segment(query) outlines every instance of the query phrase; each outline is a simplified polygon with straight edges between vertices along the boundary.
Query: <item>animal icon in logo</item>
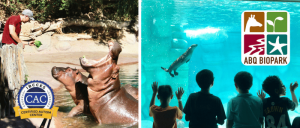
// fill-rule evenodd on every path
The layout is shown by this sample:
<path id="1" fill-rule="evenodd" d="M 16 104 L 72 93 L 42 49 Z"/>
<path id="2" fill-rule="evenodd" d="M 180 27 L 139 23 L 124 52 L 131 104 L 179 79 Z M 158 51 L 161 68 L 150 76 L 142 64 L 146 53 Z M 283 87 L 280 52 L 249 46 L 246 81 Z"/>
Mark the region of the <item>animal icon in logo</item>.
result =
<path id="1" fill-rule="evenodd" d="M 262 24 L 258 22 L 255 18 L 255 15 L 251 15 L 248 20 L 246 26 L 245 32 L 248 33 L 246 32 L 250 32 L 250 27 L 258 27 L 256 26 L 261 27 L 262 25 Z"/>

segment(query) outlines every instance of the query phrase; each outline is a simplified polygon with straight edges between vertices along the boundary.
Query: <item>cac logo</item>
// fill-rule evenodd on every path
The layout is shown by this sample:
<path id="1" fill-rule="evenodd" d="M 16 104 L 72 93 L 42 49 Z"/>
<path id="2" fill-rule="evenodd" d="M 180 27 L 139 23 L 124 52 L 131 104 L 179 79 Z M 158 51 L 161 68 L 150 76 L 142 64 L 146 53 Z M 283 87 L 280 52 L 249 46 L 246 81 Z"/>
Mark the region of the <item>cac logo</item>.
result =
<path id="1" fill-rule="evenodd" d="M 20 115 L 21 119 L 30 118 L 46 118 L 51 120 L 52 116 L 56 116 L 57 114 L 58 107 L 53 107 L 54 101 L 54 94 L 52 90 L 49 85 L 44 82 L 40 81 L 31 81 L 23 85 L 18 94 L 18 98 L 17 98 L 19 105 L 20 106 L 14 107 L 16 117 Z"/>
<path id="2" fill-rule="evenodd" d="M 244 65 L 287 65 L 290 60 L 290 17 L 288 11 L 245 11 L 242 15 L 242 45 L 242 56 L 241 60 Z"/>
<path id="3" fill-rule="evenodd" d="M 52 89 L 51 90 L 50 86 L 43 82 L 39 81 L 31 81 L 24 85 L 19 92 L 18 98 L 18 102 L 21 109 L 32 108 L 42 108 L 51 109 L 53 105 L 54 101 L 54 97 Z"/>

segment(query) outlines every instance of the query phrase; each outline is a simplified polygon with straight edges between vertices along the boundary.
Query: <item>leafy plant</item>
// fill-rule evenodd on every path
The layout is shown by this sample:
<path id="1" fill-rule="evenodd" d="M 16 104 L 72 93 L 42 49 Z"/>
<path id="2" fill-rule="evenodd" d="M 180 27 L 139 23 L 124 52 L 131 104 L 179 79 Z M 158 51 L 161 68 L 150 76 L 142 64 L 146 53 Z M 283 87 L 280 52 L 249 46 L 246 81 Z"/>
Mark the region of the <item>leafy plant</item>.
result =
<path id="1" fill-rule="evenodd" d="M 27 75 L 25 75 L 25 83 L 29 82 L 28 81 L 29 76 Z"/>
<path id="2" fill-rule="evenodd" d="M 274 21 L 274 24 L 271 20 L 267 20 L 267 22 L 268 24 L 273 26 L 273 32 L 275 32 L 275 21 L 278 20 L 283 20 L 285 18 L 280 17 L 276 17 Z"/>

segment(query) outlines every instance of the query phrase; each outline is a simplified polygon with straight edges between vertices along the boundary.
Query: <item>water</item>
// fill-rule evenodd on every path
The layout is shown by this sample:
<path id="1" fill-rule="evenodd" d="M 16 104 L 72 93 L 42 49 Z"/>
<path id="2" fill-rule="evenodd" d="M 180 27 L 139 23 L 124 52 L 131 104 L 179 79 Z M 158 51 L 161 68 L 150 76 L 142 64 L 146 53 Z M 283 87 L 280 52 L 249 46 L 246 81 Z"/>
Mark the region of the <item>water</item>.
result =
<path id="1" fill-rule="evenodd" d="M 64 128 L 74 127 L 79 128 L 99 128 L 114 127 L 112 128 L 119 127 L 129 127 L 136 128 L 139 126 L 134 126 L 123 124 L 122 125 L 118 124 L 114 124 L 98 125 L 95 121 L 94 117 L 91 115 L 81 114 L 77 116 L 70 118 L 65 118 L 71 110 L 72 108 L 76 106 L 73 100 L 68 91 L 64 88 L 63 88 L 53 94 L 55 95 L 55 101 L 54 106 L 59 107 L 59 117 L 63 117 L 61 121 Z M 123 86 L 127 84 L 131 84 L 133 86 L 138 88 L 138 64 L 135 64 L 131 65 L 126 65 L 120 66 L 120 70 L 119 75 L 120 73 L 120 78 L 121 86 Z M 83 72 L 83 74 L 87 76 L 87 72 Z"/>
<path id="2" fill-rule="evenodd" d="M 291 96 L 288 85 L 292 82 L 299 81 L 300 61 L 300 53 L 298 49 L 300 45 L 298 40 L 300 25 L 298 25 L 300 18 L 300 2 L 274 2 L 215 0 L 163 0 L 159 1 L 155 0 L 143 0 L 141 4 L 142 29 L 142 79 L 142 100 L 141 104 L 142 108 L 142 127 L 152 127 L 153 118 L 149 116 L 149 106 L 152 94 L 151 84 L 156 80 L 159 85 L 166 84 L 171 85 L 174 93 L 180 87 L 184 88 L 185 92 L 182 98 L 183 106 L 185 104 L 189 94 L 200 90 L 195 80 L 195 76 L 201 69 L 209 69 L 213 71 L 215 78 L 214 85 L 211 89 L 211 93 L 221 98 L 226 113 L 227 106 L 227 102 L 239 93 L 235 90 L 233 78 L 238 71 L 248 71 L 254 76 L 253 85 L 249 92 L 256 97 L 256 92 L 262 88 L 261 85 L 264 79 L 270 75 L 278 75 L 286 87 L 287 92 L 286 96 L 291 99 Z M 290 40 L 291 62 L 286 66 L 244 66 L 241 62 L 241 16 L 242 12 L 248 10 L 284 10 L 289 12 L 290 16 Z M 189 63 L 183 65 L 178 69 L 179 75 L 172 78 L 167 72 L 163 71 L 160 67 L 168 68 L 191 44 L 198 44 Z M 196 36 L 192 34 L 187 34 L 186 30 L 190 30 L 194 31 L 204 29 L 208 33 L 208 28 L 220 30 L 215 33 L 200 34 Z M 289 111 L 290 121 L 300 114 L 300 106 L 294 111 Z M 175 97 L 170 102 L 170 106 L 179 106 Z M 295 92 L 298 99 L 300 95 L 300 87 Z M 185 121 L 183 116 L 184 127 L 188 127 L 188 122 Z M 156 105 L 160 105 L 159 100 L 156 99 Z M 218 127 L 226 127 L 224 125 Z"/>

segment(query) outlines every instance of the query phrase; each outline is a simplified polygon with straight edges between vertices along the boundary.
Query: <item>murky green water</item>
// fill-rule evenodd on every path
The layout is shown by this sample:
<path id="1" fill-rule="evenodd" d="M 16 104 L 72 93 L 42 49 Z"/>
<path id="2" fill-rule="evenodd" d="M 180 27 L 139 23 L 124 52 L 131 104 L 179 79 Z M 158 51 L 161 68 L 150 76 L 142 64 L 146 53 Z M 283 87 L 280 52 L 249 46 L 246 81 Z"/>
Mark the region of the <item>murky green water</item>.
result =
<path id="1" fill-rule="evenodd" d="M 121 128 L 125 127 L 136 128 L 138 127 L 138 125 L 130 126 L 132 125 L 122 124 L 123 125 L 118 124 L 114 124 L 98 125 L 95 121 L 94 117 L 91 115 L 80 114 L 80 115 L 70 118 L 66 118 L 67 114 L 71 111 L 72 108 L 76 106 L 72 99 L 72 98 L 69 93 L 65 88 L 62 88 L 62 89 L 54 93 L 55 97 L 55 101 L 54 105 L 59 108 L 58 112 L 62 112 L 62 117 L 66 117 L 61 120 L 62 123 L 64 128 L 108 128 L 106 127 L 113 128 Z M 133 86 L 138 88 L 138 64 L 134 64 L 132 65 L 128 65 L 120 66 L 120 78 L 121 86 L 123 86 L 127 84 L 131 84 Z"/>

